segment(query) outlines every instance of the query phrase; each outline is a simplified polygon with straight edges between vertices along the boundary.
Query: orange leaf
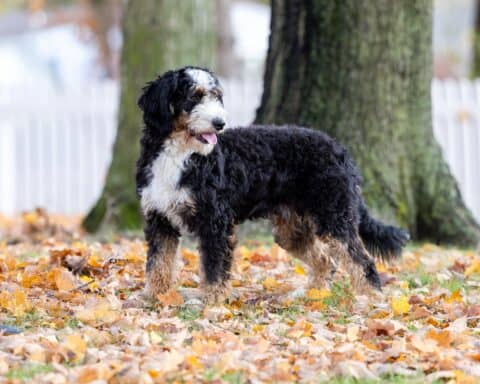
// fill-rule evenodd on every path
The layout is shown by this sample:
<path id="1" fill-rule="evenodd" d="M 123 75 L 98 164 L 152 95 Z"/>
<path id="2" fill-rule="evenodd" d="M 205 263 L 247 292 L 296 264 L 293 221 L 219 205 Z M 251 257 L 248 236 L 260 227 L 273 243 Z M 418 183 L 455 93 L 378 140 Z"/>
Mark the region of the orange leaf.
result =
<path id="1" fill-rule="evenodd" d="M 184 302 L 183 297 L 175 290 L 171 290 L 163 294 L 159 294 L 158 293 L 157 298 L 160 303 L 165 306 L 178 306 L 183 304 Z"/>
<path id="2" fill-rule="evenodd" d="M 430 339 L 435 340 L 439 346 L 444 347 L 449 347 L 453 340 L 452 334 L 447 330 L 443 330 L 437 331 L 433 329 L 431 329 L 426 333 L 426 337 Z"/>
<path id="3" fill-rule="evenodd" d="M 460 291 L 460 289 L 457 290 L 451 293 L 451 295 L 445 299 L 446 304 L 447 303 L 462 302 L 464 301 L 463 297 Z"/>
<path id="4" fill-rule="evenodd" d="M 66 269 L 64 268 L 56 268 L 54 274 L 55 283 L 58 290 L 63 291 L 68 291 L 73 289 L 76 288 L 76 280 L 72 273 Z"/>

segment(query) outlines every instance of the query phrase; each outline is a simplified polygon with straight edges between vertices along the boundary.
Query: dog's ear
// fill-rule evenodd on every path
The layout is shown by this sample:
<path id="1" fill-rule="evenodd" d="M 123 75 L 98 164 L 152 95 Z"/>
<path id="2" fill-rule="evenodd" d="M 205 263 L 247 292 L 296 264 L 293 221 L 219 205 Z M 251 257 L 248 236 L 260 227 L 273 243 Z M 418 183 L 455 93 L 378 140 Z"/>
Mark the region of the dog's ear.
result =
<path id="1" fill-rule="evenodd" d="M 148 83 L 143 87 L 141 95 L 137 103 L 140 108 L 145 114 L 155 118 L 159 122 L 167 122 L 171 120 L 173 116 L 172 96 L 177 87 L 178 75 L 175 71 L 169 71 L 164 74 L 153 81 Z"/>

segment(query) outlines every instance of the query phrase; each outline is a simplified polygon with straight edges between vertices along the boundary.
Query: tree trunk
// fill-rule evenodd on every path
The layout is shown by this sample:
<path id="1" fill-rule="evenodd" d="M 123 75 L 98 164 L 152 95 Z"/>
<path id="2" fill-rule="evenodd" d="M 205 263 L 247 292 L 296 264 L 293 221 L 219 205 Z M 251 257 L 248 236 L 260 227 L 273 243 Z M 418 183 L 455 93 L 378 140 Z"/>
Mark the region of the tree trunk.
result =
<path id="1" fill-rule="evenodd" d="M 381 0 L 364 1 L 352 0 L 335 1 L 327 0 L 273 0 L 271 30 L 265 77 L 264 92 L 256 120 L 260 123 L 295 123 L 323 130 L 348 147 L 356 161 L 365 179 L 363 191 L 370 208 L 380 217 L 408 228 L 414 238 L 444 243 L 471 244 L 476 243 L 480 232 L 470 213 L 465 207 L 455 181 L 442 158 L 441 151 L 433 136 L 431 121 L 430 83 L 432 77 L 431 36 L 431 2 L 426 0 L 399 1 Z"/>
<path id="2" fill-rule="evenodd" d="M 217 41 L 216 52 L 216 74 L 224 78 L 228 78 L 238 73 L 239 66 L 238 59 L 235 54 L 234 49 L 234 37 L 232 27 L 232 20 L 230 15 L 232 4 L 232 0 L 215 0 L 216 16 L 216 21 L 215 19 Z"/>
<path id="3" fill-rule="evenodd" d="M 104 189 L 99 200 L 84 220 L 84 227 L 91 233 L 106 225 L 110 228 L 122 230 L 139 228 L 141 224 L 141 217 L 135 191 L 135 164 L 139 151 L 139 139 L 142 126 L 140 113 L 136 103 L 141 88 L 145 83 L 166 70 L 189 64 L 196 65 L 211 66 L 214 61 L 214 52 L 215 40 L 213 30 L 213 3 L 208 0 L 145 0 L 137 1 L 129 0 L 124 15 L 123 29 L 124 41 L 121 62 L 121 94 L 118 129 L 112 160 Z"/>
<path id="4" fill-rule="evenodd" d="M 472 69 L 471 73 L 473 78 L 477 78 L 480 77 L 480 0 L 477 0 L 475 6 L 475 16 L 473 36 L 473 56 Z"/>

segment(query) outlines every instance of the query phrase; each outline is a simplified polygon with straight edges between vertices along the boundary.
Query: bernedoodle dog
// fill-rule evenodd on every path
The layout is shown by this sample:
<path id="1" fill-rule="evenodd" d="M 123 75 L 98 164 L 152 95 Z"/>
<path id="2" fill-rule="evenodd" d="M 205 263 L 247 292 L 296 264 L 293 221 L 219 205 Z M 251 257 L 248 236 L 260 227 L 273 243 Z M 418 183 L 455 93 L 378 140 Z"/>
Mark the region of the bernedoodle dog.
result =
<path id="1" fill-rule="evenodd" d="M 398 256 L 409 237 L 405 231 L 381 223 L 370 216 L 361 196 L 361 177 L 346 149 L 321 131 L 294 126 L 252 126 L 226 129 L 226 112 L 223 105 L 222 90 L 218 80 L 210 70 L 196 67 L 187 67 L 165 73 L 145 86 L 138 103 L 143 112 L 144 128 L 141 140 L 141 154 L 137 164 L 137 191 L 146 221 L 145 234 L 148 247 L 146 270 L 146 292 L 151 298 L 170 289 L 175 281 L 177 250 L 180 234 L 190 234 L 198 238 L 204 292 L 207 303 L 219 301 L 226 296 L 235 242 L 235 225 L 249 219 L 268 218 L 272 221 L 275 240 L 281 246 L 308 265 L 311 272 L 311 285 L 321 286 L 330 277 L 338 262 L 343 262 L 355 285 L 360 288 L 365 282 L 380 290 L 380 280 L 372 256 L 388 259 Z"/>

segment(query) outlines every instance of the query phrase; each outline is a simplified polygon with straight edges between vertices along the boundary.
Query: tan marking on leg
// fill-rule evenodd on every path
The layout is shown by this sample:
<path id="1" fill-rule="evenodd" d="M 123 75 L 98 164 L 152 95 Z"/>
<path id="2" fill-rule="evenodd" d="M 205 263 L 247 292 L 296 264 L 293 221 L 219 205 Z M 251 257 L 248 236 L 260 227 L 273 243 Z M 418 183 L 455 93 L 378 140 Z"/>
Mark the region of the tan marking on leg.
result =
<path id="1" fill-rule="evenodd" d="M 230 285 L 228 281 L 223 281 L 218 283 L 212 284 L 206 283 L 204 282 L 201 287 L 203 292 L 203 300 L 205 304 L 211 305 L 215 304 L 219 304 L 225 301 L 229 294 L 231 289 Z"/>
<path id="2" fill-rule="evenodd" d="M 336 269 L 338 264 L 338 260 L 344 257 L 345 253 L 345 248 L 341 242 L 328 236 L 320 238 L 316 238 L 311 248 L 309 249 L 303 254 L 304 260 L 311 268 L 309 287 L 314 288 L 318 288 L 325 287 Z"/>
<path id="3" fill-rule="evenodd" d="M 167 292 L 175 283 L 179 270 L 180 265 L 179 260 L 178 244 L 179 242 L 177 238 L 164 238 L 158 246 L 158 251 L 154 258 L 152 265 L 146 273 L 146 279 L 145 296 L 154 300 L 158 294 Z"/>
<path id="4" fill-rule="evenodd" d="M 309 287 L 323 287 L 330 276 L 332 270 L 335 266 L 333 251 L 331 241 L 326 241 L 326 239 L 319 239 L 316 235 L 316 227 L 314 222 L 308 217 L 303 217 L 288 209 L 282 209 L 278 214 L 272 217 L 273 231 L 276 242 L 283 248 L 290 252 L 293 256 L 306 263 L 310 270 L 309 277 Z"/>
<path id="5" fill-rule="evenodd" d="M 353 288 L 357 293 L 364 294 L 368 294 L 372 292 L 372 287 L 368 281 L 365 276 L 365 272 L 362 267 L 362 266 L 354 262 L 347 252 L 342 260 L 341 259 L 343 267 L 348 274 Z M 362 247 L 367 255 L 369 254 L 362 244 Z"/>

